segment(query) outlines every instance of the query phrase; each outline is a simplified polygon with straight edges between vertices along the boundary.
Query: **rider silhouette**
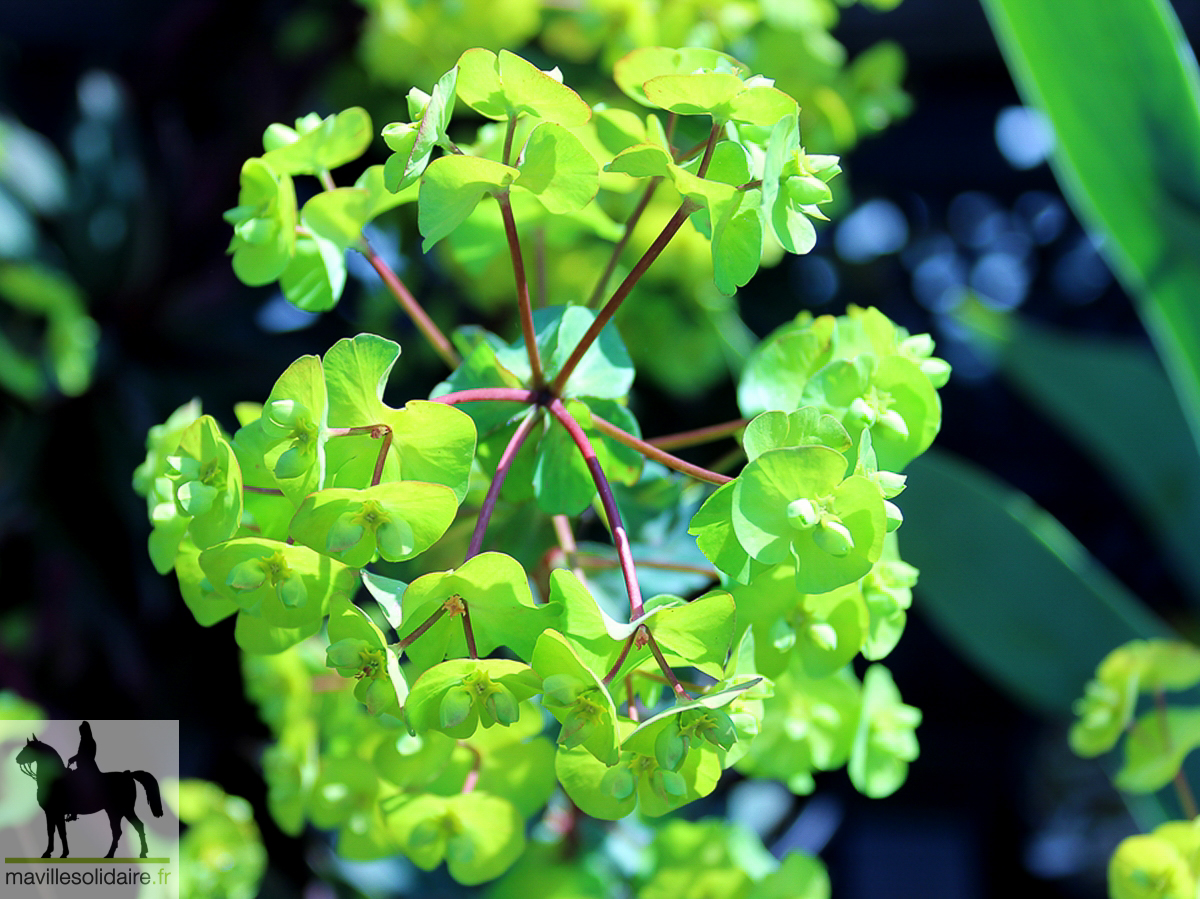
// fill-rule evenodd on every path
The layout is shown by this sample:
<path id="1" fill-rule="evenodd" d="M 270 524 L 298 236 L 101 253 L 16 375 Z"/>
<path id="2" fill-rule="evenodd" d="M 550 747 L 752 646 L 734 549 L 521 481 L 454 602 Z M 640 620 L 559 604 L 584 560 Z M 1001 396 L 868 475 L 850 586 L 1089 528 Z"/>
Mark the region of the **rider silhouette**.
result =
<path id="1" fill-rule="evenodd" d="M 73 778 L 77 788 L 81 793 L 94 792 L 99 787 L 100 773 L 96 760 L 97 745 L 91 730 L 89 722 L 85 721 L 80 724 L 80 742 L 78 752 L 68 760 L 68 768 L 74 767 L 75 771 Z M 78 819 L 76 814 L 68 814 L 64 820 L 70 821 Z"/>

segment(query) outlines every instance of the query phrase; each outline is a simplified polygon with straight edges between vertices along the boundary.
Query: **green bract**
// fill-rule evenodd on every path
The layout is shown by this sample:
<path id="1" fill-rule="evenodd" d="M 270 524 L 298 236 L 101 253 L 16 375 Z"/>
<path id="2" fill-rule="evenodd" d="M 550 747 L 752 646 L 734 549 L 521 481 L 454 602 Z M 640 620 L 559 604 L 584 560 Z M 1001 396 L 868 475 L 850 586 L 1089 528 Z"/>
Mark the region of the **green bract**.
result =
<path id="1" fill-rule="evenodd" d="M 814 773 L 846 765 L 857 789 L 873 797 L 897 790 L 916 754 L 917 711 L 902 703 L 886 669 L 872 664 L 860 685 L 851 665 L 884 657 L 901 636 L 917 572 L 899 558 L 903 466 L 926 449 L 941 423 L 936 390 L 949 374 L 927 335 L 910 335 L 876 310 L 852 307 L 841 317 L 801 315 L 756 345 L 731 296 L 765 263 L 813 249 L 839 159 L 807 152 L 799 140 L 799 104 L 786 88 L 715 49 L 645 47 L 613 61 L 615 83 L 642 111 L 590 105 L 550 71 L 509 52 L 478 48 L 421 64 L 425 86 L 407 91 L 407 120 L 385 125 L 386 162 L 365 166 L 372 120 L 359 108 L 267 128 L 263 155 L 244 164 L 231 248 L 235 275 L 251 286 L 274 282 L 292 304 L 315 313 L 333 308 L 347 285 L 347 251 L 360 252 L 450 371 L 430 394 L 393 407 L 382 400 L 401 346 L 364 333 L 292 362 L 265 397 L 233 408 L 240 428 L 230 440 L 194 401 L 152 431 L 135 480 L 153 524 L 149 551 L 159 571 L 175 569 L 185 603 L 203 626 L 235 614 L 246 687 L 272 734 L 263 759 L 269 811 L 284 832 L 329 831 L 342 859 L 406 857 L 424 871 L 446 862 L 451 877 L 472 886 L 510 873 L 491 896 L 707 895 L 717 899 L 828 899 L 820 863 L 794 853 L 778 864 L 750 834 L 717 822 L 662 826 L 634 887 L 600 866 L 585 877 L 561 864 L 561 831 L 575 835 L 581 818 L 659 817 L 715 792 L 726 767 L 811 793 Z M 642 440 L 634 362 L 639 370 L 689 396 L 734 369 L 744 420 L 709 430 L 714 437 L 740 436 L 741 451 L 713 472 Z M 1104 748 L 1134 718 L 1137 687 L 1173 689 L 1200 682 L 1200 655 L 1149 645 L 1102 669 L 1078 742 Z M 396 22 L 433 24 L 434 12 L 473 29 L 491 46 L 523 45 L 532 33 L 487 24 L 537 18 L 537 9 L 470 3 L 404 8 Z M 1199 732 L 1189 712 L 1168 719 L 1170 742 L 1130 750 L 1122 776 L 1131 788 L 1149 789 L 1171 774 Z M 410 268 L 431 273 L 412 292 L 372 244 L 414 224 L 431 256 Z M 449 280 L 496 332 L 467 321 L 447 336 L 422 304 Z M 394 46 L 390 65 L 402 68 L 440 45 L 430 33 Z M 387 0 L 368 11 L 375 62 L 384 55 Z M 568 32 L 548 28 L 539 47 L 562 47 Z M 583 48 L 609 11 L 573 34 Z M 526 819 L 538 817 L 537 840 L 526 854 Z M 424 369 L 405 373 L 407 383 L 433 383 Z M 298 210 L 292 177 L 309 178 Z M 376 218 L 415 201 L 415 215 Z M 659 28 L 637 3 L 627 13 Z M 710 432 L 662 441 L 685 446 Z"/>
<path id="2" fill-rule="evenodd" d="M 558 739 L 559 746 L 565 749 L 581 746 L 606 765 L 614 765 L 618 757 L 617 713 L 612 697 L 597 675 L 584 664 L 568 640 L 556 631 L 548 630 L 539 637 L 533 652 L 533 667 L 543 678 L 543 705 L 562 725 Z"/>
<path id="3" fill-rule="evenodd" d="M 342 112 L 322 118 L 313 113 L 296 120 L 294 128 L 278 123 L 271 125 L 264 134 L 263 142 L 265 152 L 261 160 L 274 171 L 289 175 L 305 174 L 314 175 L 336 168 L 358 158 L 369 144 L 372 132 L 370 115 L 361 107 L 353 107 Z"/>
<path id="4" fill-rule="evenodd" d="M 297 204 L 294 187 L 289 174 L 276 171 L 262 159 L 251 158 L 243 165 L 238 206 L 225 213 L 225 218 L 234 228 L 234 236 L 229 246 L 235 273 L 244 283 L 254 286 L 266 284 L 276 279 L 290 263 L 296 251 Z"/>
<path id="5" fill-rule="evenodd" d="M 535 641 L 543 630 L 554 625 L 558 612 L 554 606 L 535 606 L 524 570 L 514 558 L 500 553 L 488 552 L 471 558 L 455 570 L 424 575 L 410 583 L 403 597 L 404 623 L 399 635 L 404 638 L 440 609 L 445 611 L 407 651 L 410 658 L 423 671 L 449 656 L 461 657 L 467 653 L 462 616 L 469 613 L 478 651 L 486 655 L 502 645 L 509 647 L 522 659 L 530 659 Z"/>
<path id="6" fill-rule="evenodd" d="M 211 416 L 201 416 L 183 431 L 176 452 L 166 458 L 167 477 L 173 488 L 175 503 L 178 513 L 189 520 L 188 533 L 199 548 L 204 549 L 232 536 L 240 521 L 242 510 L 242 484 L 241 473 L 232 448 Z"/>
<path id="7" fill-rule="evenodd" d="M 521 115 L 532 115 L 560 125 L 581 126 L 591 118 L 591 109 L 574 91 L 564 85 L 557 69 L 544 73 L 522 58 L 506 50 L 501 50 L 499 55 L 487 50 L 476 48 L 465 52 L 459 60 L 457 90 L 459 98 L 477 112 L 489 118 L 504 119 Z"/>
<path id="8" fill-rule="evenodd" d="M 517 721 L 519 714 L 518 704 L 541 690 L 540 678 L 524 663 L 501 659 L 480 660 L 470 659 L 455 659 L 441 663 L 426 671 L 414 684 L 405 706 L 405 719 L 418 734 L 434 729 L 459 739 L 470 737 L 478 726 L 510 725 Z"/>

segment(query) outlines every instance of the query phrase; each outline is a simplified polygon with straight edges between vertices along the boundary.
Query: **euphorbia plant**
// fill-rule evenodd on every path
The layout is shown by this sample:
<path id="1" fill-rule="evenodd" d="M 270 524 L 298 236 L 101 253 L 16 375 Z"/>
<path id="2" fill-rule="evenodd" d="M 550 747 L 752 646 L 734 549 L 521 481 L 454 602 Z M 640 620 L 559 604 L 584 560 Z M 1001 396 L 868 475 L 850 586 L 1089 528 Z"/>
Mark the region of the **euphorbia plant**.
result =
<path id="1" fill-rule="evenodd" d="M 714 791 L 725 769 L 784 780 L 798 793 L 812 790 L 811 772 L 847 765 L 854 785 L 872 797 L 895 791 L 916 751 L 917 710 L 903 704 L 881 660 L 898 640 L 916 572 L 898 558 L 900 469 L 929 446 L 941 422 L 936 390 L 949 374 L 926 336 L 911 336 L 876 310 L 851 307 L 843 317 L 801 315 L 760 343 L 740 377 L 741 418 L 693 433 L 646 440 L 628 402 L 635 371 L 612 320 L 682 227 L 709 238 L 715 284 L 729 294 L 753 277 L 767 244 L 807 253 L 839 163 L 800 146 L 796 101 L 730 57 L 712 50 L 653 48 L 634 51 L 615 66 L 629 108 L 592 107 L 560 80 L 508 51 L 471 50 L 427 92 L 409 92 L 410 120 L 382 128 L 391 156 L 342 188 L 331 171 L 365 153 L 373 131 L 362 109 L 268 128 L 262 156 L 245 163 L 231 246 L 236 274 L 251 285 L 277 281 L 295 305 L 328 310 L 343 291 L 346 249 L 361 251 L 451 370 L 431 394 L 394 409 L 382 397 L 401 347 L 382 337 L 363 333 L 290 365 L 262 405 L 241 404 L 232 438 L 193 403 L 152 432 L 136 482 L 151 508 L 151 553 L 160 571 L 175 569 L 185 601 L 205 626 L 234 614 L 249 689 L 277 739 L 264 760 L 274 817 L 291 834 L 308 822 L 337 832 L 337 852 L 357 860 L 401 853 L 426 870 L 443 862 L 462 884 L 500 877 L 526 852 L 526 823 L 561 791 L 571 813 L 549 817 L 566 847 L 582 818 L 660 817 Z M 362 233 L 385 210 L 414 201 L 425 249 L 468 231 L 479 253 L 509 254 L 520 334 L 513 342 L 473 326 L 446 337 Z M 611 262 L 580 301 L 534 308 L 522 230 L 562 228 L 613 243 Z M 776 874 L 737 875 L 734 895 L 774 895 L 786 881 L 822 896 L 824 874 L 808 860 L 788 859 Z M 683 461 L 671 448 L 736 436 L 748 462 L 736 477 Z M 673 195 L 677 207 L 641 253 L 627 265 L 628 239 L 652 197 Z M 469 143 L 451 124 L 456 99 L 487 120 Z M 576 536 L 598 520 L 612 544 L 582 551 Z M 315 176 L 322 189 L 297 209 L 294 176 Z M 608 217 L 614 195 L 641 195 L 623 223 Z M 659 877 L 672 871 L 670 845 L 692 824 L 665 830 Z M 620 599 L 601 584 L 606 568 L 620 572 Z M 850 663 L 861 653 L 873 663 L 860 683 Z M 429 557 L 455 559 L 450 570 L 430 570 Z"/>

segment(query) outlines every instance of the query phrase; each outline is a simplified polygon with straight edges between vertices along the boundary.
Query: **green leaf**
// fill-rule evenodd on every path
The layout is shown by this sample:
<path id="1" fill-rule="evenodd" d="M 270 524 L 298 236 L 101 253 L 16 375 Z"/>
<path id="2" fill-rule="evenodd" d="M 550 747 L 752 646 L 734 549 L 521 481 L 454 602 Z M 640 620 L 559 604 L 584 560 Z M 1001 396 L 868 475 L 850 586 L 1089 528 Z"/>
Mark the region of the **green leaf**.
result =
<path id="1" fill-rule="evenodd" d="M 302 222 L 312 233 L 327 240 L 343 250 L 356 244 L 362 238 L 362 230 L 369 218 L 369 192 L 357 187 L 350 187 L 324 191 L 313 196 L 305 203 L 301 213 Z"/>
<path id="2" fill-rule="evenodd" d="M 465 52 L 459 59 L 458 97 L 469 106 L 488 118 L 505 119 L 516 115 L 527 114 L 570 127 L 584 124 L 591 118 L 591 108 L 572 90 L 564 86 L 557 70 L 543 72 L 522 58 L 506 50 L 501 50 L 498 56 L 489 50 L 476 48 Z"/>
<path id="3" fill-rule="evenodd" d="M 749 417 L 768 410 L 791 411 L 803 405 L 802 398 L 807 381 L 832 357 L 836 320 L 831 316 L 812 317 L 803 313 L 796 320 L 777 329 L 755 348 L 747 361 L 738 386 L 738 402 L 743 414 Z"/>
<path id="4" fill-rule="evenodd" d="M 1154 709 L 1139 716 L 1125 739 L 1124 763 L 1113 780 L 1119 789 L 1137 793 L 1151 793 L 1168 784 L 1179 772 L 1185 757 L 1200 744 L 1200 708 L 1184 707 L 1169 707 L 1165 710 Z"/>
<path id="5" fill-rule="evenodd" d="M 749 894 L 749 899 L 830 899 L 832 892 L 828 873 L 819 859 L 800 851 L 792 850 L 783 858 L 779 868 L 760 881 Z"/>
<path id="6" fill-rule="evenodd" d="M 1196 880 L 1189 863 L 1190 852 L 1184 851 L 1170 841 L 1156 834 L 1139 834 L 1125 838 L 1117 847 L 1108 865 L 1108 886 L 1111 899 L 1189 899 L 1195 894 Z"/>
<path id="7" fill-rule="evenodd" d="M 458 71 L 457 65 L 442 76 L 435 85 L 419 118 L 411 127 L 397 123 L 384 127 L 383 137 L 394 152 L 384 165 L 384 178 L 389 191 L 398 192 L 417 180 L 428 164 L 434 148 L 447 140 L 446 132 L 453 113 Z"/>
<path id="8" fill-rule="evenodd" d="M 191 518 L 187 530 L 198 548 L 205 549 L 233 536 L 240 523 L 243 509 L 242 496 L 242 475 L 232 447 L 211 416 L 203 415 L 182 431 L 177 451 L 178 473 L 170 475 L 178 510 Z"/>
<path id="9" fill-rule="evenodd" d="M 639 115 L 628 110 L 617 108 L 608 108 L 599 103 L 594 109 L 593 122 L 596 128 L 598 138 L 605 149 L 610 153 L 615 155 L 632 146 L 646 142 L 647 134 L 645 123 Z"/>
<path id="10" fill-rule="evenodd" d="M 541 679 L 525 663 L 504 659 L 453 659 L 434 666 L 423 673 L 413 685 L 404 712 L 409 725 L 420 734 L 435 729 L 457 739 L 466 739 L 474 734 L 481 721 L 485 727 L 491 727 L 499 722 L 484 710 L 488 695 L 502 689 L 519 703 L 541 690 Z M 462 691 L 469 710 L 458 723 L 448 725 L 442 718 L 447 692 Z"/>
<path id="11" fill-rule="evenodd" d="M 902 703 L 889 670 L 875 663 L 867 669 L 863 679 L 862 710 L 847 770 L 852 782 L 859 791 L 870 798 L 881 798 L 895 792 L 905 780 L 909 763 L 917 758 L 919 751 L 914 729 L 921 721 L 920 710 Z"/>
<path id="12" fill-rule="evenodd" d="M 614 80 L 624 93 L 642 105 L 651 106 L 657 105 L 647 97 L 643 87 L 648 80 L 663 75 L 684 75 L 699 71 L 747 74 L 746 68 L 732 57 L 714 50 L 698 47 L 687 47 L 679 49 L 664 47 L 643 47 L 631 52 L 616 62 L 613 71 Z"/>
<path id="13" fill-rule="evenodd" d="M 327 396 L 321 360 L 315 355 L 306 355 L 293 362 L 277 380 L 264 407 L 261 428 L 270 448 L 264 456 L 265 465 L 274 473 L 280 487 L 291 501 L 298 505 L 307 494 L 322 487 L 325 477 L 325 443 L 327 439 Z"/>
<path id="14" fill-rule="evenodd" d="M 615 764 L 618 758 L 617 710 L 609 691 L 600 680 L 600 674 L 587 666 L 569 640 L 555 630 L 547 630 L 537 639 L 532 658 L 533 669 L 541 676 L 544 686 L 548 679 L 555 678 L 566 685 L 566 692 L 559 694 L 547 687 L 542 706 L 563 725 L 559 739 L 560 745 L 577 731 L 576 740 L 565 744 L 569 746 L 580 745 L 606 766 Z"/>
<path id="15" fill-rule="evenodd" d="M 792 446 L 824 446 L 845 454 L 853 445 L 844 427 L 833 416 L 823 413 L 819 409 L 809 406 L 787 413 L 777 410 L 766 412 L 754 418 L 747 426 L 743 434 L 742 441 L 748 460 L 752 461 L 767 450 Z"/>
<path id="16" fill-rule="evenodd" d="M 1194 598 L 1200 601 L 1200 554 L 1195 553 L 1193 535 L 1200 527 L 1200 468 L 1183 413 L 1160 362 L 1142 342 L 1114 341 L 1053 332 L 1022 318 L 1013 320 L 1011 329 L 1005 328 L 999 355 L 1005 373 L 1034 405 L 1072 436 L 1112 477 L 1152 529 Z"/>
<path id="17" fill-rule="evenodd" d="M 732 296 L 739 288 L 749 282 L 758 269 L 762 254 L 763 234 L 758 208 L 760 193 L 755 190 L 740 193 L 741 202 L 738 206 L 730 205 L 713 230 L 711 247 L 714 267 L 714 278 L 717 288 L 725 295 Z"/>
<path id="18" fill-rule="evenodd" d="M 370 222 L 383 213 L 404 204 L 417 201 L 418 187 L 417 179 L 396 194 L 388 189 L 385 182 L 384 165 L 374 165 L 366 168 L 355 182 L 354 187 L 366 191 L 368 197 L 366 221 Z"/>
<path id="19" fill-rule="evenodd" d="M 342 338 L 325 353 L 321 364 L 328 397 L 328 423 L 330 427 L 357 427 L 380 423 L 387 409 L 382 400 L 384 390 L 391 371 L 401 352 L 400 346 L 393 341 L 373 334 L 360 334 L 352 338 Z"/>
<path id="20" fill-rule="evenodd" d="M 520 174 L 514 184 L 534 194 L 549 212 L 559 214 L 580 210 L 594 199 L 599 186 L 597 161 L 573 133 L 560 125 L 545 121 L 534 130 L 526 143 L 519 168 Z"/>
<path id="21" fill-rule="evenodd" d="M 547 605 L 535 606 L 524 570 L 512 556 L 487 551 L 473 557 L 456 570 L 426 574 L 411 582 L 403 597 L 404 619 L 403 639 L 455 595 L 466 601 L 479 654 L 485 656 L 501 645 L 509 646 L 521 659 L 529 659 L 536 639 L 546 627 L 554 627 L 558 617 L 558 607 Z M 407 649 L 408 655 L 422 671 L 450 655 L 465 656 L 467 652 L 460 615 L 446 614 Z"/>
<path id="22" fill-rule="evenodd" d="M 420 480 L 449 487 L 459 502 L 465 497 L 475 450 L 476 432 L 471 418 L 459 409 L 445 404 L 421 400 L 410 400 L 401 410 L 386 408 L 382 419 L 393 431 L 393 451 L 399 455 L 401 476 L 407 480 Z"/>
<path id="23" fill-rule="evenodd" d="M 295 540 L 320 552 L 330 554 L 352 568 L 363 568 L 378 554 L 387 561 L 398 562 L 419 555 L 439 540 L 454 519 L 458 506 L 454 492 L 444 485 L 415 481 L 396 481 L 362 489 L 327 488 L 308 495 L 297 510 L 290 526 L 290 534 Z M 353 537 L 337 543 L 338 528 L 353 532 Z"/>
<path id="24" fill-rule="evenodd" d="M 647 604 L 658 608 L 658 613 L 647 625 L 661 646 L 679 659 L 682 665 L 694 667 L 715 678 L 722 677 L 733 635 L 735 612 L 734 599 L 727 593 L 717 590 L 689 602 L 677 601 L 660 604 L 653 599 Z"/>
<path id="25" fill-rule="evenodd" d="M 784 92 L 772 86 L 759 85 L 747 87 L 732 98 L 728 105 L 730 119 L 739 122 L 770 127 L 789 117 L 797 116 L 799 111 L 795 100 Z"/>
<path id="26" fill-rule="evenodd" d="M 1194 313 L 1194 299 L 1200 290 L 1200 269 L 1194 249 L 1200 233 L 1200 72 L 1170 4 L 1161 0 L 1107 4 L 1100 10 L 1080 0 L 1046 5 L 1032 0 L 988 0 L 985 6 L 1014 77 L 1027 101 L 1047 114 L 1056 136 L 1055 168 L 1065 192 L 1088 231 L 1107 236 L 1102 251 L 1139 307 L 1140 316 L 1156 343 L 1184 407 L 1195 442 L 1200 443 L 1200 321 Z M 1073 50 L 1069 62 L 1060 53 L 1068 41 Z"/>
<path id="27" fill-rule="evenodd" d="M 756 560 L 773 565 L 785 559 L 792 540 L 799 535 L 789 514 L 792 503 L 803 498 L 815 500 L 831 495 L 843 479 L 847 466 L 846 458 L 837 451 L 818 446 L 780 448 L 763 453 L 747 465 L 735 481 L 732 493 L 732 521 L 739 542 Z"/>
<path id="28" fill-rule="evenodd" d="M 637 177 L 653 177 L 666 176 L 672 172 L 673 164 L 669 153 L 657 144 L 642 143 L 628 147 L 616 155 L 614 159 L 605 166 L 605 171 L 628 174 Z"/>
<path id="29" fill-rule="evenodd" d="M 295 252 L 287 266 L 279 276 L 280 286 L 286 298 L 295 306 L 308 312 L 326 312 L 333 308 L 340 299 L 346 280 L 344 249 L 332 241 L 313 233 L 297 240 Z"/>
<path id="30" fill-rule="evenodd" d="M 418 226 L 424 238 L 423 247 L 424 253 L 465 221 L 483 197 L 503 190 L 521 174 L 518 169 L 484 158 L 454 154 L 442 157 L 430 164 L 421 179 L 418 203 Z"/>
<path id="31" fill-rule="evenodd" d="M 242 609 L 238 614 L 235 626 L 235 642 L 245 652 L 252 655 L 270 655 L 282 652 L 300 643 L 320 630 L 321 618 L 317 616 L 295 627 L 278 626 L 269 623 L 261 616 Z"/>
<path id="32" fill-rule="evenodd" d="M 932 451 L 913 463 L 904 497 L 903 554 L 921 570 L 921 605 L 939 631 L 981 671 L 1018 700 L 1038 710 L 1065 716 L 1096 666 L 1112 648 L 1135 638 L 1167 636 L 1168 628 L 1090 557 L 1061 525 L 1022 494 L 946 454 Z M 961 559 L 972 559 L 971 566 L 962 566 Z"/>
<path id="33" fill-rule="evenodd" d="M 652 105 L 683 115 L 707 114 L 720 121 L 727 121 L 730 101 L 746 89 L 745 83 L 734 74 L 707 73 L 697 74 L 662 75 L 647 80 L 643 85 L 644 96 Z"/>
<path id="34" fill-rule="evenodd" d="M 251 158 L 242 165 L 238 207 L 225 213 L 225 217 L 234 227 L 235 233 L 228 251 L 233 254 L 234 274 L 244 283 L 250 286 L 264 285 L 274 281 L 287 266 L 296 248 L 297 203 L 293 183 L 288 174 L 279 174 L 260 158 Z"/>
<path id="35" fill-rule="evenodd" d="M 292 175 L 301 174 L 316 175 L 358 159 L 366 150 L 370 143 L 373 130 L 369 114 L 361 107 L 353 107 L 339 113 L 317 120 L 310 129 L 304 119 L 296 123 L 304 129 L 302 133 L 298 127 L 295 139 L 274 148 L 268 148 L 262 159 L 276 173 Z"/>

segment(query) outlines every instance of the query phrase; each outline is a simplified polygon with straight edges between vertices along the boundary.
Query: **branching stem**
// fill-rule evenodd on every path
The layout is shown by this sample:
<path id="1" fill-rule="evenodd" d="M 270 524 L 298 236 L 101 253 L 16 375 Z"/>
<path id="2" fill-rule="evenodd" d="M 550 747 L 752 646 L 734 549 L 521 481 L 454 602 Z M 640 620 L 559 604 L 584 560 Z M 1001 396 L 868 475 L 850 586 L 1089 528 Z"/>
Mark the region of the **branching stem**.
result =
<path id="1" fill-rule="evenodd" d="M 624 233 L 614 246 L 606 267 L 599 279 L 593 292 L 586 304 L 588 308 L 593 308 L 599 304 L 613 272 L 616 268 L 621 255 L 629 241 L 638 222 L 648 207 L 655 191 L 663 179 L 659 176 L 651 178 L 638 204 L 630 215 L 625 224 Z"/>
<path id="2" fill-rule="evenodd" d="M 421 625 L 406 637 L 395 644 L 395 648 L 399 651 L 403 651 L 420 637 L 447 612 L 445 605 L 438 607 Z"/>
<path id="3" fill-rule="evenodd" d="M 642 598 L 633 561 L 630 543 L 610 486 L 588 437 L 566 408 L 561 399 L 555 397 L 545 406 L 568 431 L 584 459 L 598 491 L 614 541 L 629 600 L 631 622 L 641 617 L 644 611 Z"/>
<path id="4" fill-rule="evenodd" d="M 538 396 L 537 392 L 522 388 L 510 388 L 497 387 L 493 388 L 476 388 L 453 392 L 431 399 L 435 402 L 450 405 L 455 405 L 472 402 L 499 401 L 519 402 L 529 404 L 537 402 Z"/>
<path id="5" fill-rule="evenodd" d="M 690 215 L 699 207 L 690 200 L 685 199 L 683 203 L 606 303 L 560 370 L 551 387 L 551 393 L 558 397 L 563 394 L 566 383 L 584 355 L 651 265 L 659 256 Z M 698 177 L 704 177 L 711 162 L 714 149 L 720 134 L 720 125 L 713 123 L 703 157 L 697 171 Z"/>
<path id="6" fill-rule="evenodd" d="M 508 245 L 512 262 L 522 332 L 530 364 L 533 389 L 539 390 L 546 385 L 534 328 L 529 290 L 519 239 L 508 193 L 497 194 L 496 198 L 500 206 Z"/>
<path id="7" fill-rule="evenodd" d="M 677 697 L 679 701 L 687 702 L 693 698 L 680 682 L 667 662 L 651 631 L 643 625 L 638 632 L 645 634 L 648 643 L 655 658 Z"/>
<path id="8" fill-rule="evenodd" d="M 593 422 L 598 430 L 621 443 L 670 468 L 702 481 L 720 486 L 729 482 L 732 478 L 693 464 L 668 453 L 658 447 L 631 434 L 605 420 L 593 415 Z"/>
<path id="9" fill-rule="evenodd" d="M 541 421 L 541 414 L 537 411 L 531 411 L 519 425 L 511 438 L 500 459 L 488 490 L 479 512 L 475 527 L 464 561 L 468 560 L 481 552 L 484 536 L 499 497 L 500 491 L 518 453 L 535 426 Z"/>
<path id="10" fill-rule="evenodd" d="M 380 276 L 385 285 L 434 349 L 450 369 L 455 369 L 461 363 L 461 359 L 451 343 L 423 309 L 396 274 L 379 255 L 364 235 L 358 248 Z"/>
<path id="11" fill-rule="evenodd" d="M 616 676 L 624 663 L 633 645 L 635 635 L 631 634 L 624 642 L 620 653 L 614 664 L 602 679 L 602 683 L 607 686 Z"/>
<path id="12" fill-rule="evenodd" d="M 727 422 L 669 435 L 649 439 L 647 442 L 661 450 L 668 450 L 684 448 L 700 445 L 726 437 L 733 436 L 749 424 L 750 419 L 742 418 Z"/>

